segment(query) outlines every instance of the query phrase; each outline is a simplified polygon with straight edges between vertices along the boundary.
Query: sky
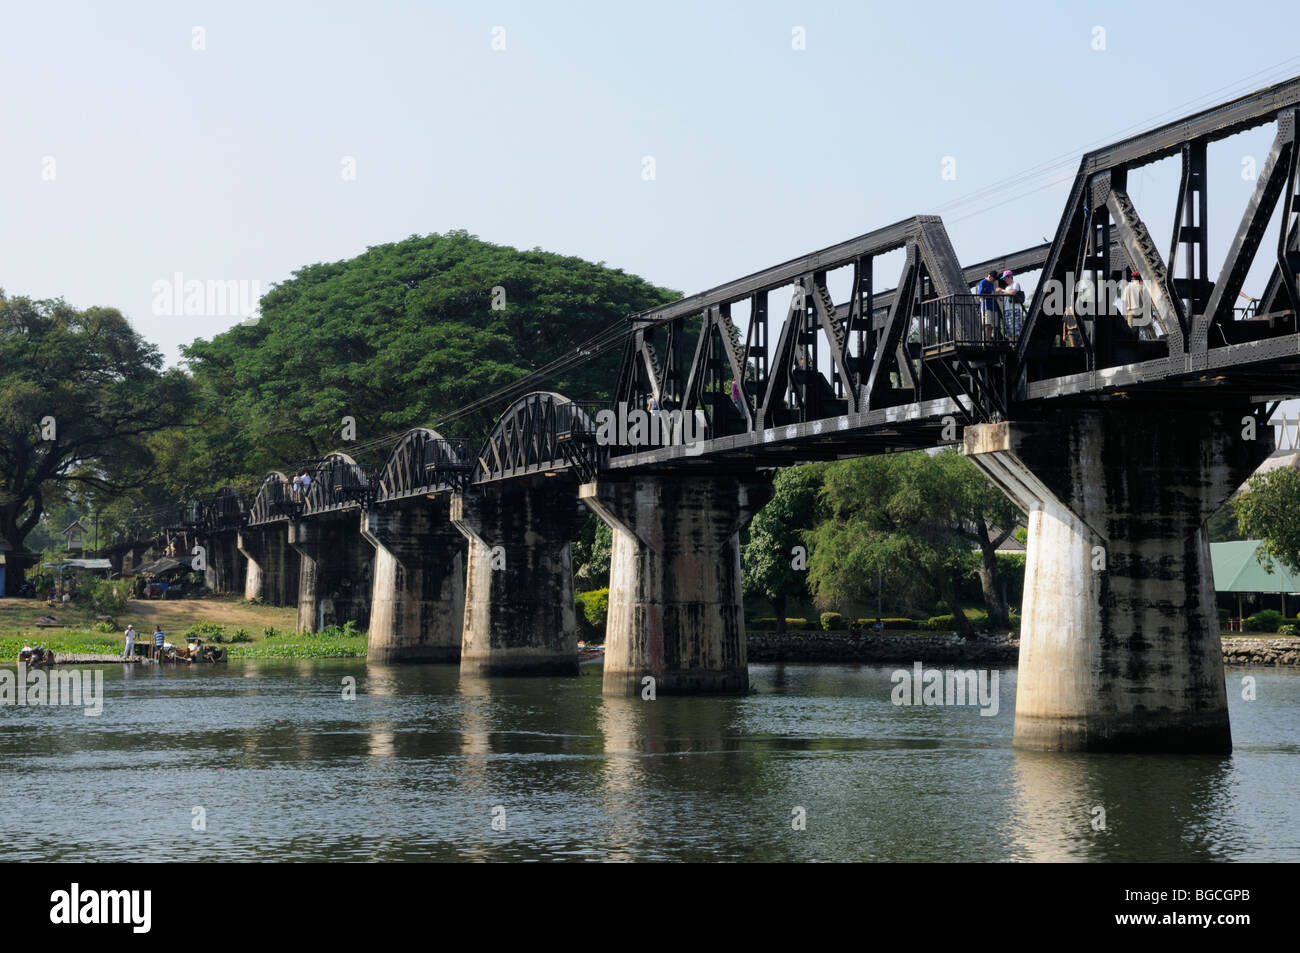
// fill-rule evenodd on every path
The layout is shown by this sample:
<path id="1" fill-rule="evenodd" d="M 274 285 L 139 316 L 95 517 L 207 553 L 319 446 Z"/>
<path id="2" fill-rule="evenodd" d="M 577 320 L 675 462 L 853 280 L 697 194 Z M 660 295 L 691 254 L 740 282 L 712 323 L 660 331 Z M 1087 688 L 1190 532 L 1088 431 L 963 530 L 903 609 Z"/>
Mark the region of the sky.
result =
<path id="1" fill-rule="evenodd" d="M 0 287 L 8 294 L 118 307 L 173 365 L 183 344 L 221 332 L 247 316 L 233 298 L 219 314 L 186 314 L 159 295 L 175 281 L 239 282 L 247 303 L 306 264 L 353 257 L 373 245 L 460 228 L 490 242 L 582 256 L 689 294 L 916 214 L 941 213 L 961 262 L 971 263 L 1039 243 L 1053 235 L 1081 152 L 1300 72 L 1293 1 L 1262 0 L 1239 17 L 1207 2 L 967 5 L 910 3 L 247 3 L 4 3 L 0 8 Z M 1261 165 L 1274 133 L 1261 129 L 1210 147 L 1213 276 L 1254 184 L 1242 173 L 1250 160 Z M 1131 176 L 1129 192 L 1165 250 L 1176 201 L 1177 159 Z M 1267 271 L 1258 264 L 1246 287 L 1258 295 Z"/>

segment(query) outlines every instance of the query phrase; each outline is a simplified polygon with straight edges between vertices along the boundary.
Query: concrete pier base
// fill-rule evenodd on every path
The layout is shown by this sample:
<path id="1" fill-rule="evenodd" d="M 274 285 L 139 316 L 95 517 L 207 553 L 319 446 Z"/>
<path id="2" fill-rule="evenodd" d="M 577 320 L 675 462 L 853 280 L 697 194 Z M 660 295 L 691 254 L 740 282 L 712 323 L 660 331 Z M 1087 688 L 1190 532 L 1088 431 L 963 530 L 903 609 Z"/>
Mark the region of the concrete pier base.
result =
<path id="1" fill-rule="evenodd" d="M 264 526 L 246 527 L 237 534 L 237 545 L 246 562 L 244 597 L 249 600 L 260 599 L 267 605 L 288 606 L 297 604 L 300 568 L 298 552 L 289 545 L 287 524 L 276 523 Z"/>
<path id="2" fill-rule="evenodd" d="M 456 662 L 460 661 L 464 603 L 464 538 L 449 520 L 449 502 L 445 496 L 436 500 L 416 499 L 369 509 L 363 517 L 362 533 L 376 549 L 367 657 L 370 662 Z"/>
<path id="3" fill-rule="evenodd" d="M 569 542 L 587 514 L 574 495 L 574 486 L 555 478 L 537 477 L 481 486 L 451 498 L 451 521 L 469 540 L 461 660 L 461 672 L 470 675 L 577 675 L 579 670 L 572 572 Z"/>
<path id="4" fill-rule="evenodd" d="M 1213 577 L 1204 523 L 1272 450 L 1272 430 L 1260 425 L 1257 440 L 1244 440 L 1242 418 L 1251 414 L 1249 404 L 1227 410 L 1152 408 L 1129 404 L 1097 409 L 1065 409 L 1038 423 L 1004 422 L 966 428 L 963 451 L 1028 515 L 1028 539 L 1014 736 L 1016 746 L 1059 750 L 1227 753 L 1231 742 Z"/>
<path id="5" fill-rule="evenodd" d="M 237 544 L 237 532 L 234 528 L 217 532 L 200 540 L 206 551 L 206 567 L 204 571 L 204 584 L 214 594 L 242 593 L 245 585 L 246 561 Z"/>
<path id="6" fill-rule="evenodd" d="M 360 534 L 358 512 L 348 511 L 339 516 L 324 516 L 299 520 L 289 524 L 288 542 L 300 556 L 299 591 L 297 627 L 299 631 L 318 631 L 332 624 L 342 625 L 351 619 L 362 632 L 368 629 L 374 550 Z"/>
<path id="7" fill-rule="evenodd" d="M 612 528 L 613 540 L 602 690 L 610 694 L 640 694 L 645 676 L 654 677 L 656 694 L 700 694 L 745 692 L 748 684 L 741 577 L 739 532 L 772 495 L 770 480 L 649 475 L 622 482 L 602 480 L 580 487 L 580 498 Z"/>

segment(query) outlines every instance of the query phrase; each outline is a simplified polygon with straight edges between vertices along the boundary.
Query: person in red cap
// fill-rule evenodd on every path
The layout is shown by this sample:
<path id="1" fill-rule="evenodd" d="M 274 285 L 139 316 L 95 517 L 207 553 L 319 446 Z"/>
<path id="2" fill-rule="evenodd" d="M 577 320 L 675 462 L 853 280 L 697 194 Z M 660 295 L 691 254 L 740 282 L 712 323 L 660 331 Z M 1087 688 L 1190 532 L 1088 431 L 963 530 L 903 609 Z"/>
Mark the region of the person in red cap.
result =
<path id="1" fill-rule="evenodd" d="M 1125 286 L 1121 296 L 1121 306 L 1128 325 L 1135 331 L 1140 340 L 1154 340 L 1155 336 L 1150 310 L 1150 302 L 1143 286 L 1140 273 L 1136 270 L 1132 270 L 1129 282 Z"/>
<path id="2" fill-rule="evenodd" d="M 1005 295 L 1008 299 L 1003 309 L 1005 331 L 1009 338 L 1013 340 L 1017 339 L 1021 332 L 1023 321 L 1023 307 L 1025 300 L 1024 292 L 1019 284 L 1015 279 L 1012 271 L 1008 269 L 1002 272 L 998 294 Z"/>

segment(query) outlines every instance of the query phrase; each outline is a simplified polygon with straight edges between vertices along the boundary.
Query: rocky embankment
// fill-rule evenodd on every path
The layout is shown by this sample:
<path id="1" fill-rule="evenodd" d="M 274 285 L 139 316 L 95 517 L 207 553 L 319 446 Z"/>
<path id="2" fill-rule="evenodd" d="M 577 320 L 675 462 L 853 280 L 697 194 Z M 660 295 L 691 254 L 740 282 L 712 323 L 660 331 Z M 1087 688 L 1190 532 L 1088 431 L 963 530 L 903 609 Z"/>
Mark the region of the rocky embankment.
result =
<path id="1" fill-rule="evenodd" d="M 921 635 L 887 632 L 879 636 L 867 635 L 857 642 L 844 633 L 811 632 L 801 631 L 779 635 L 768 632 L 747 632 L 748 660 L 755 663 L 798 662 L 881 664 L 922 662 L 1001 666 L 1015 666 L 1018 660 L 1019 640 L 1012 636 L 993 636 L 962 641 L 954 635 Z M 1300 637 L 1277 637 L 1273 638 L 1224 638 L 1223 659 L 1226 665 L 1300 665 Z"/>
<path id="2" fill-rule="evenodd" d="M 1300 665 L 1300 637 L 1276 637 L 1274 638 L 1226 638 L 1222 640 L 1224 663 L 1228 665 L 1258 665 L 1293 666 Z"/>

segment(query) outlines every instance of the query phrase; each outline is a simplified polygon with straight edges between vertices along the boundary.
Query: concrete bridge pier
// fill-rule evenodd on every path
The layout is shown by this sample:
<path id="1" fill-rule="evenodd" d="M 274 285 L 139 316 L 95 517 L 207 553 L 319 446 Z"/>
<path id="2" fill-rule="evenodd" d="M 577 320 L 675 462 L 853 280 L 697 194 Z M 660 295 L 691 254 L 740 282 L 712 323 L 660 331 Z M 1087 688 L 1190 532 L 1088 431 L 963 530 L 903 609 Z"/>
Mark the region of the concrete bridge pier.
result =
<path id="1" fill-rule="evenodd" d="M 238 532 L 237 545 L 247 564 L 243 597 L 250 600 L 259 598 L 268 605 L 285 606 L 297 604 L 300 568 L 298 552 L 289 545 L 287 523 L 275 523 L 265 526 L 246 527 Z"/>
<path id="2" fill-rule="evenodd" d="M 297 630 L 302 631 L 318 631 L 332 624 L 342 625 L 352 619 L 363 632 L 368 628 L 374 551 L 359 532 L 357 511 L 353 510 L 337 517 L 318 516 L 289 523 L 288 543 L 300 556 Z"/>
<path id="3" fill-rule="evenodd" d="M 1005 422 L 968 427 L 963 450 L 1028 516 L 1028 540 L 1014 734 L 1016 746 L 1057 750 L 1226 753 L 1232 750 L 1212 568 L 1204 523 L 1272 450 L 1272 430 L 1258 421 L 1254 440 L 1243 437 L 1251 405 L 1230 403 L 1227 410 L 1122 403 L 1099 408 L 1063 408 L 1036 422 Z"/>
<path id="4" fill-rule="evenodd" d="M 456 662 L 460 661 L 464 603 L 464 538 L 449 520 L 449 499 L 444 495 L 435 499 L 419 498 L 371 508 L 362 517 L 362 533 L 376 549 L 367 657 L 371 662 Z"/>
<path id="5" fill-rule="evenodd" d="M 201 539 L 201 543 L 206 549 L 204 576 L 204 583 L 210 591 L 216 594 L 236 593 L 242 591 L 245 583 L 245 559 L 237 544 L 237 530 L 230 529 L 214 533 L 210 536 Z"/>
<path id="6" fill-rule="evenodd" d="M 603 686 L 607 694 L 640 694 L 645 676 L 654 676 L 656 694 L 697 694 L 743 692 L 748 688 L 740 557 L 739 532 L 772 496 L 771 481 L 750 477 L 643 476 L 624 481 L 602 480 L 580 487 L 580 498 L 612 528 L 613 538 Z"/>
<path id="7" fill-rule="evenodd" d="M 569 482 L 542 476 L 486 484 L 452 496 L 451 521 L 469 540 L 461 662 L 461 673 L 473 675 L 577 675 L 579 670 L 570 542 L 586 515 Z"/>

